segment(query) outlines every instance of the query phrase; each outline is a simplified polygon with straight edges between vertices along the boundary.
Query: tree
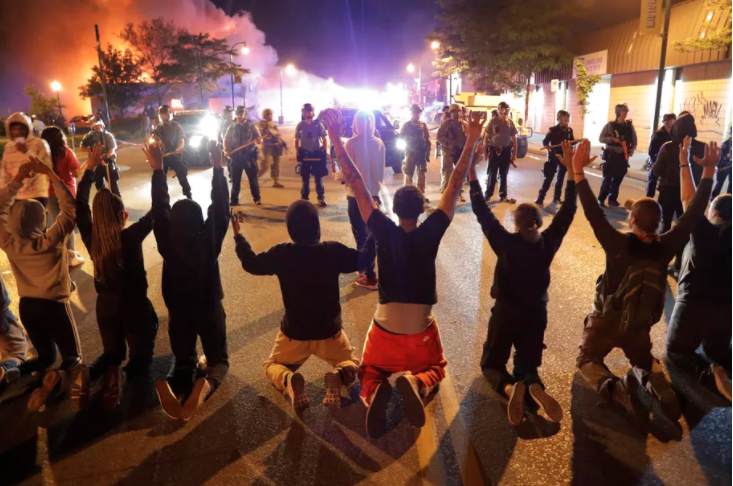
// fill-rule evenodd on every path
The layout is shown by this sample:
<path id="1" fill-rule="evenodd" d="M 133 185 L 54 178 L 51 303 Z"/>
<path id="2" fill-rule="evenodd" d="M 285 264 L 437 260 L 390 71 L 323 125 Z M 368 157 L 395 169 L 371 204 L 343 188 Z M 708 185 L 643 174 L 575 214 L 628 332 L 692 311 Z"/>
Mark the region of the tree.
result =
<path id="1" fill-rule="evenodd" d="M 698 36 L 693 37 L 680 41 L 675 41 L 673 45 L 675 49 L 681 52 L 696 52 L 706 50 L 714 50 L 725 49 L 731 45 L 731 37 L 732 33 L 730 20 L 732 4 L 731 0 L 706 0 L 705 4 L 706 10 L 713 11 L 713 16 L 718 12 L 728 17 L 723 23 L 722 27 L 714 26 L 711 21 L 705 21 L 702 27 L 702 37 Z"/>
<path id="2" fill-rule="evenodd" d="M 47 97 L 37 89 L 35 85 L 30 84 L 25 86 L 24 90 L 24 94 L 31 98 L 29 113 L 34 115 L 48 125 L 55 123 L 64 122 L 60 116 L 59 111 L 59 104 L 57 99 L 53 97 Z M 61 105 L 62 109 L 66 105 Z"/>
<path id="3" fill-rule="evenodd" d="M 136 60 L 154 84 L 157 100 L 159 105 L 163 104 L 163 98 L 170 87 L 169 83 L 170 79 L 164 74 L 164 66 L 172 62 L 172 51 L 178 35 L 184 31 L 176 27 L 173 21 L 166 22 L 161 18 L 156 18 L 149 22 L 145 20 L 136 26 L 130 22 L 118 36 L 131 46 Z"/>
<path id="4" fill-rule="evenodd" d="M 188 83 L 196 84 L 200 92 L 202 107 L 206 107 L 205 92 L 212 92 L 218 88 L 223 90 L 215 81 L 226 75 L 237 75 L 250 72 L 233 64 L 227 57 L 236 54 L 226 44 L 226 40 L 213 38 L 204 33 L 194 34 L 184 32 L 179 34 L 177 41 L 172 50 L 172 62 L 164 65 L 162 71 L 164 75 Z"/>
<path id="5" fill-rule="evenodd" d="M 136 61 L 130 49 L 121 51 L 108 44 L 106 52 L 102 55 L 104 66 L 104 74 L 109 105 L 117 111 L 120 117 L 124 117 L 126 108 L 133 105 L 141 98 L 144 86 L 140 81 L 142 74 L 142 68 Z M 103 96 L 99 72 L 99 65 L 92 68 L 93 74 L 84 86 L 79 87 L 81 99 L 94 98 L 102 100 Z"/>
<path id="6" fill-rule="evenodd" d="M 601 75 L 589 75 L 583 62 L 579 59 L 577 59 L 574 65 L 576 73 L 576 90 L 578 97 L 578 104 L 581 108 L 581 120 L 584 121 L 584 116 L 590 112 L 587 107 L 589 102 L 588 98 L 594 87 L 601 80 Z"/>
<path id="7" fill-rule="evenodd" d="M 428 38 L 440 40 L 441 47 L 438 54 L 441 59 L 450 59 L 446 66 L 450 69 L 459 68 L 470 77 L 482 79 L 518 93 L 525 92 L 524 119 L 528 118 L 529 104 L 528 91 L 533 73 L 545 69 L 556 69 L 570 61 L 572 55 L 566 47 L 565 42 L 571 33 L 567 26 L 564 3 L 560 0 L 437 0 L 442 12 L 437 17 L 444 25 L 432 33 Z"/>

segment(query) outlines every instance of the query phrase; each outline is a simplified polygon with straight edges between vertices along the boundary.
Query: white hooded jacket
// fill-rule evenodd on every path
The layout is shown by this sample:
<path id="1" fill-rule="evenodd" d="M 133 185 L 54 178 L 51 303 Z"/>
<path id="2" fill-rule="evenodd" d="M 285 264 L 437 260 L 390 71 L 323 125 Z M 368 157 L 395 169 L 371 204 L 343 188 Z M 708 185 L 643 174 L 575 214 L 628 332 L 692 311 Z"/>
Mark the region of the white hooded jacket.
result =
<path id="1" fill-rule="evenodd" d="M 49 146 L 45 140 L 33 134 L 33 128 L 30 118 L 22 113 L 14 113 L 6 119 L 6 133 L 10 136 L 10 125 L 14 123 L 20 123 L 28 127 L 28 135 L 25 140 L 27 148 L 25 154 L 18 149 L 15 142 L 11 140 L 5 147 L 0 165 L 0 188 L 5 188 L 17 173 L 20 166 L 29 161 L 30 156 L 36 157 L 49 167 L 53 168 L 52 160 Z M 25 179 L 17 195 L 18 200 L 45 198 L 49 197 L 49 178 L 45 175 L 37 174 L 32 177 Z"/>
<path id="2" fill-rule="evenodd" d="M 361 110 L 354 115 L 352 126 L 353 137 L 345 142 L 345 150 L 360 172 L 367 188 L 373 196 L 378 196 L 383 181 L 386 151 L 382 140 L 374 136 L 375 130 L 375 120 L 374 115 L 371 111 Z M 346 186 L 347 196 L 354 196 L 348 184 Z"/>

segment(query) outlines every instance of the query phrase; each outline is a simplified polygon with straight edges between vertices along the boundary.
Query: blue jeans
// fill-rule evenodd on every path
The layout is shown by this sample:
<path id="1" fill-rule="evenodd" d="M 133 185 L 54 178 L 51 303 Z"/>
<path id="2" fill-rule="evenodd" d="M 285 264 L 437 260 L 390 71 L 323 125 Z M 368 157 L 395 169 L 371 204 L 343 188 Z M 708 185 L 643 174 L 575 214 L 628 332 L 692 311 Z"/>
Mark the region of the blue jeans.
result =
<path id="1" fill-rule="evenodd" d="M 654 199 L 655 195 L 657 186 L 658 177 L 653 174 L 652 167 L 648 171 L 648 180 L 646 196 Z"/>
<path id="2" fill-rule="evenodd" d="M 366 224 L 363 220 L 359 210 L 356 198 L 349 196 L 347 197 L 348 209 L 348 213 L 352 231 L 356 242 L 356 246 L 358 250 L 362 249 L 369 234 L 368 228 Z M 374 259 L 366 269 L 364 274 L 370 281 L 376 278 Z"/>

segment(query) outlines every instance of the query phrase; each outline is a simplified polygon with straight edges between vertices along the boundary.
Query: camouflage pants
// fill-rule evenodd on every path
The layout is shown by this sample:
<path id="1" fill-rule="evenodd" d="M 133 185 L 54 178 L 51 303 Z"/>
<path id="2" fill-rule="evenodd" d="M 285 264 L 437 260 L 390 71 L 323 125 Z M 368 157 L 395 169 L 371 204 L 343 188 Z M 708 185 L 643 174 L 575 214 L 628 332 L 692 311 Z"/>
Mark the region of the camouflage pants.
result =
<path id="1" fill-rule="evenodd" d="M 262 177 L 266 172 L 269 167 L 271 176 L 273 181 L 277 182 L 279 178 L 280 170 L 280 156 L 272 153 L 266 152 L 263 149 L 259 154 L 259 166 L 258 177 Z"/>
<path id="2" fill-rule="evenodd" d="M 444 147 L 442 155 L 441 172 L 441 180 L 440 193 L 444 192 L 448 184 L 455 166 L 460 158 L 461 152 L 454 152 Z M 461 185 L 461 187 L 460 194 L 463 190 Z"/>
<path id="3" fill-rule="evenodd" d="M 416 170 L 417 170 L 417 187 L 423 194 L 425 190 L 427 166 L 423 156 L 407 153 L 403 161 L 404 185 L 413 185 L 413 177 Z"/>

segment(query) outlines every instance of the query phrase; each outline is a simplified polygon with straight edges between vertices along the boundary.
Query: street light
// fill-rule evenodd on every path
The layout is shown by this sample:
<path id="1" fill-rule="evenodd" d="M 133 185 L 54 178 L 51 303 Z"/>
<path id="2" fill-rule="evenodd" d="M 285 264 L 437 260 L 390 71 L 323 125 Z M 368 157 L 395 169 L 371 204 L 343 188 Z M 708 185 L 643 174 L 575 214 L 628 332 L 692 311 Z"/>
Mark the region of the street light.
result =
<path id="1" fill-rule="evenodd" d="M 418 74 L 417 83 L 417 87 L 418 103 L 422 103 L 421 88 L 421 66 L 417 64 Z M 409 63 L 406 69 L 407 69 L 408 72 L 413 73 L 415 70 L 415 66 L 413 63 Z"/>
<path id="2" fill-rule="evenodd" d="M 59 93 L 62 88 L 59 82 L 54 80 L 51 84 L 51 87 L 53 91 L 57 94 L 57 99 L 59 111 L 60 118 L 63 118 L 62 109 L 60 101 L 60 97 Z"/>
<path id="3" fill-rule="evenodd" d="M 328 78 L 328 83 L 333 83 L 334 81 L 335 80 L 331 77 Z"/>
<path id="4" fill-rule="evenodd" d="M 278 120 L 278 124 L 281 125 L 284 123 L 283 104 L 283 70 L 282 65 L 279 70 L 280 82 L 280 98 L 281 112 Z M 285 68 L 286 74 L 290 75 L 295 74 L 296 70 L 293 64 L 288 64 Z"/>
<path id="5" fill-rule="evenodd" d="M 431 42 L 431 48 L 434 50 L 438 49 L 440 46 L 440 42 L 436 40 L 435 40 Z"/>
<path id="6" fill-rule="evenodd" d="M 239 45 L 243 45 L 240 51 L 242 55 L 248 55 L 250 51 L 249 46 L 248 48 L 245 41 L 233 44 L 231 47 L 231 51 L 234 51 L 235 47 Z M 234 82 L 234 75 L 230 74 L 231 84 L 232 109 L 236 108 L 235 107 Z M 246 108 L 246 88 L 243 97 L 243 104 Z M 233 56 L 230 51 L 230 64 L 233 64 Z"/>

